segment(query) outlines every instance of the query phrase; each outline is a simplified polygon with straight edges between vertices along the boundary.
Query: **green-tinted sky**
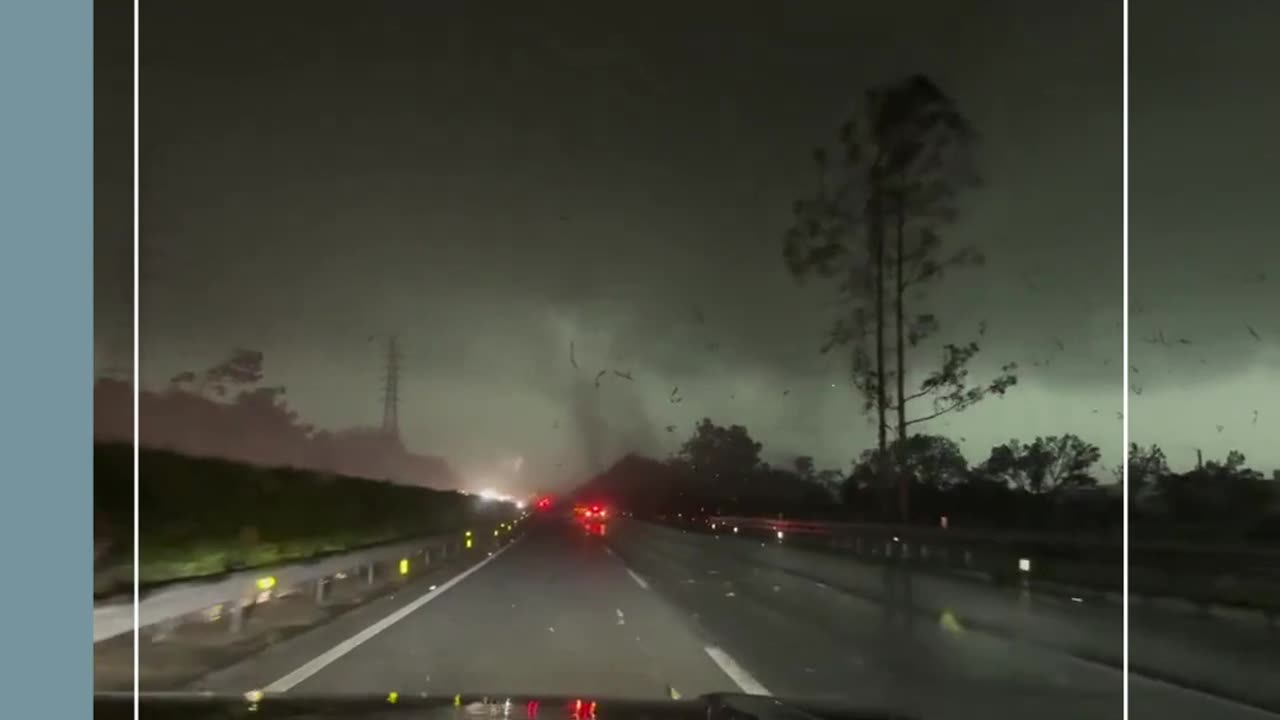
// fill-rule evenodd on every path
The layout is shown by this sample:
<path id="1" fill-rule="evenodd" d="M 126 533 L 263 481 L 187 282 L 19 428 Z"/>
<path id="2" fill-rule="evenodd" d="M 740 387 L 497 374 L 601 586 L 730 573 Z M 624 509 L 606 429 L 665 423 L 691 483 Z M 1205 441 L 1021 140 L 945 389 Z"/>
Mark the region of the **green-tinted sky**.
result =
<path id="1" fill-rule="evenodd" d="M 1021 363 L 1020 383 L 1009 396 L 927 428 L 957 438 L 973 461 L 1003 439 L 1074 431 L 1100 446 L 1114 465 L 1121 446 L 1121 3 L 822 2 L 597 4 L 463 3 L 340 3 L 142 4 L 142 239 L 148 247 L 143 306 L 143 380 L 156 385 L 180 369 L 205 366 L 233 344 L 261 348 L 272 376 L 306 418 L 323 426 L 377 423 L 380 360 L 369 334 L 399 330 L 406 356 L 401 420 L 411 447 L 447 456 L 468 472 L 519 454 L 541 482 L 559 462 L 568 476 L 631 449 L 664 454 L 703 416 L 747 425 L 774 460 L 809 452 L 824 466 L 842 466 L 874 440 L 838 358 L 819 355 L 829 293 L 797 287 L 781 264 L 780 241 L 792 201 L 812 187 L 810 148 L 829 139 L 866 86 L 917 72 L 929 73 L 956 98 L 983 134 L 984 189 L 968 197 L 948 243 L 979 245 L 989 256 L 987 267 L 958 274 L 934 296 L 948 338 L 967 339 L 984 319 L 989 329 L 976 377 L 1009 360 Z M 128 38 L 100 41 L 99 194 L 99 312 L 105 349 L 128 239 Z M 632 372 L 633 382 L 608 376 L 596 390 L 590 378 L 605 368 Z M 573 339 L 581 370 L 568 363 Z M 668 402 L 675 385 L 684 402 Z"/>
<path id="2" fill-rule="evenodd" d="M 1280 272 L 1280 237 L 1277 233 L 1277 130 L 1280 126 L 1280 101 L 1271 89 L 1280 59 L 1273 30 L 1280 25 L 1280 3 L 1240 1 L 1215 4 L 1145 0 L 1131 4 L 1131 151 L 1130 256 L 1132 381 L 1142 394 L 1131 396 L 1131 437 L 1140 444 L 1160 443 L 1176 467 L 1192 464 L 1198 447 L 1207 459 L 1224 457 L 1230 449 L 1243 450 L 1252 466 L 1267 471 L 1280 467 Z"/>

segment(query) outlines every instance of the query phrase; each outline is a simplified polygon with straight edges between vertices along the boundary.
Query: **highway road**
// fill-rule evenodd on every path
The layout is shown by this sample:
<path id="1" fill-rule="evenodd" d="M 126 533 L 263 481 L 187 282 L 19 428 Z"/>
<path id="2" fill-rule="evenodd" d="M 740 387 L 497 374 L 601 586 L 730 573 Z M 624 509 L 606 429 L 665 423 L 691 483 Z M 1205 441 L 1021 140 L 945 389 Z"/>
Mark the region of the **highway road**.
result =
<path id="1" fill-rule="evenodd" d="M 590 537 L 566 520 L 528 524 L 524 535 L 477 565 L 427 586 L 411 586 L 200 681 L 195 689 L 242 692 L 257 688 L 293 694 L 539 693 L 598 698 L 662 698 L 674 690 L 685 697 L 715 691 L 767 693 L 782 697 L 834 700 L 865 707 L 890 709 L 924 718 L 1121 718 L 1123 678 L 1118 670 L 1062 652 L 896 608 L 727 553 L 706 551 L 705 541 L 655 541 L 650 528 L 628 521 L 611 525 L 607 537 Z M 1132 718 L 1254 720 L 1277 716 L 1164 683 L 1135 679 L 1131 684 Z"/>

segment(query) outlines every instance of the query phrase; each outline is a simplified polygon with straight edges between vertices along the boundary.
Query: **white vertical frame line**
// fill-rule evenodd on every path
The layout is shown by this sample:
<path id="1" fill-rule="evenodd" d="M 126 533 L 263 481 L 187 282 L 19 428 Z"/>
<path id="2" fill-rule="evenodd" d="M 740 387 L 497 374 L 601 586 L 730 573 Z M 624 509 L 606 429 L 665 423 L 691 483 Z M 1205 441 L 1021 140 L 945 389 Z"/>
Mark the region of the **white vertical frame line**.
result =
<path id="1" fill-rule="evenodd" d="M 133 718 L 138 720 L 140 712 L 140 673 L 139 586 L 140 574 L 139 469 L 140 422 L 139 418 L 140 376 L 140 285 L 141 265 L 140 261 L 139 130 L 139 101 L 140 93 L 139 70 L 139 23 L 140 0 L 133 0 L 133 49 L 133 88 L 132 107 L 133 117 L 132 138 L 133 148 L 132 165 L 133 283 L 132 369 L 133 469 L 133 636 Z"/>
<path id="2" fill-rule="evenodd" d="M 1123 11 L 1122 65 L 1123 69 L 1122 172 L 1123 183 L 1122 194 L 1123 201 L 1122 284 L 1123 288 L 1122 309 L 1122 411 L 1122 543 L 1122 686 L 1123 718 L 1128 720 L 1130 707 L 1129 664 L 1130 660 L 1129 549 L 1130 520 L 1128 455 L 1130 444 L 1130 390 L 1129 386 L 1130 350 L 1129 312 L 1130 276 L 1129 232 L 1130 228 L 1129 195 L 1129 120 L 1130 116 L 1129 97 L 1129 0 L 1124 0 Z"/>

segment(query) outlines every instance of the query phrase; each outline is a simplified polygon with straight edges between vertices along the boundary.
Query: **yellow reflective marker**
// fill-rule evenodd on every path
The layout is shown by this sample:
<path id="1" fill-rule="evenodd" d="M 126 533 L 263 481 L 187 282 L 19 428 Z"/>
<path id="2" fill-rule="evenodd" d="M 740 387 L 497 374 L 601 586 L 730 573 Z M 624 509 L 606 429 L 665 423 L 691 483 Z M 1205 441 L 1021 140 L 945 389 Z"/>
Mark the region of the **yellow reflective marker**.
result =
<path id="1" fill-rule="evenodd" d="M 461 705 L 460 696 L 461 695 L 456 694 L 454 698 L 454 706 L 456 707 Z"/>
<path id="2" fill-rule="evenodd" d="M 473 542 L 471 538 L 467 536 L 465 543 L 465 547 L 469 549 L 472 548 Z"/>
<path id="3" fill-rule="evenodd" d="M 244 693 L 244 697 L 248 702 L 253 703 L 261 701 L 264 695 L 261 690 L 252 690 Z"/>
<path id="4" fill-rule="evenodd" d="M 495 537 L 499 535 L 499 530 L 497 529 L 495 529 L 493 534 L 494 534 Z"/>
<path id="5" fill-rule="evenodd" d="M 398 692 L 393 691 L 388 694 L 387 698 L 387 702 L 391 704 L 396 704 L 398 697 Z"/>
<path id="6" fill-rule="evenodd" d="M 468 531 L 465 532 L 465 537 L 469 537 L 468 538 L 472 536 L 472 532 L 468 530 Z"/>
<path id="7" fill-rule="evenodd" d="M 955 633 L 959 633 L 964 631 L 963 627 L 959 622 L 955 615 L 949 610 L 944 610 L 939 619 L 939 623 L 943 630 Z"/>
<path id="8" fill-rule="evenodd" d="M 256 585 L 259 590 L 268 590 L 276 585 L 276 579 L 271 576 L 265 576 L 267 577 L 257 578 Z"/>
<path id="9" fill-rule="evenodd" d="M 399 571 L 401 575 L 407 575 L 409 571 L 409 563 L 408 559 L 401 559 L 399 562 Z"/>
<path id="10" fill-rule="evenodd" d="M 682 696 L 679 692 L 674 686 L 668 685 L 668 691 L 670 700 L 680 700 Z"/>

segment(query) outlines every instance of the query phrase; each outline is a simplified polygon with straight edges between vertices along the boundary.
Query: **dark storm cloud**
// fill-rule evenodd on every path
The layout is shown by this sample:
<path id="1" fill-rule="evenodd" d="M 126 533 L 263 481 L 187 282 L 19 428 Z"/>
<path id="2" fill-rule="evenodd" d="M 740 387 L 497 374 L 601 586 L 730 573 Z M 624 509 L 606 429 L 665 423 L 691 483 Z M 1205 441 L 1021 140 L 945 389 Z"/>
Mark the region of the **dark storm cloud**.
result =
<path id="1" fill-rule="evenodd" d="M 95 368 L 99 370 L 122 370 L 127 373 L 132 369 L 132 218 L 133 202 L 132 164 L 134 153 L 132 138 L 132 13 L 128 4 L 117 3 L 95 6 L 94 69 L 94 236 Z"/>
<path id="2" fill-rule="evenodd" d="M 1164 444 L 1180 465 L 1193 462 L 1195 447 L 1218 459 L 1232 448 L 1243 450 L 1252 464 L 1264 469 L 1280 467 L 1274 439 L 1280 429 L 1280 273 L 1280 251 L 1275 213 L 1275 128 L 1280 126 L 1280 100 L 1261 89 L 1270 85 L 1280 56 L 1270 29 L 1280 23 L 1280 7 L 1273 3 L 1231 2 L 1208 7 L 1201 3 L 1145 1 L 1131 4 L 1131 197 L 1130 220 L 1131 355 L 1137 371 L 1130 378 L 1143 394 L 1132 399 L 1131 437 L 1140 442 Z"/>
<path id="3" fill-rule="evenodd" d="M 1032 432 L 1077 431 L 1111 451 L 1119 427 L 1094 422 L 1085 408 L 1070 428 L 1055 426 L 1051 403 L 1120 394 L 1120 17 L 1117 3 L 1075 3 L 1064 9 L 1012 1 L 962 9 L 955 3 L 899 3 L 891 10 L 851 3 L 646 5 L 633 11 L 565 3 L 534 10 L 526 4 L 422 6 L 383 15 L 316 3 L 213 7 L 151 2 L 143 6 L 143 239 L 162 259 L 144 294 L 144 377 L 161 378 L 240 343 L 261 347 L 307 418 L 340 425 L 376 416 L 376 353 L 364 340 L 370 333 L 399 329 L 405 336 L 408 370 L 406 431 L 440 453 L 474 456 L 487 446 L 530 447 L 560 444 L 581 458 L 632 446 L 672 448 L 699 416 L 747 424 L 778 452 L 810 452 L 842 464 L 869 440 L 843 377 L 844 359 L 816 353 L 832 313 L 822 287 L 798 288 L 783 270 L 780 240 L 792 201 L 813 186 L 808 150 L 830 138 L 865 86 L 921 70 L 935 74 L 983 131 L 986 188 L 969 198 L 948 241 L 979 245 L 990 255 L 987 267 L 958 274 L 934 295 L 949 337 L 968 337 L 984 319 L 990 328 L 985 367 L 1017 359 L 1025 368 L 1022 386 L 998 408 L 954 421 L 976 438 L 970 452 L 1027 430 L 1026 414 L 1046 417 Z M 635 378 L 594 389 L 589 376 L 602 368 L 632 370 Z M 568 439 L 551 431 L 555 416 L 596 426 Z M 577 339 L 585 369 L 576 374 L 566 356 L 569 341 Z M 689 394 L 681 405 L 666 397 L 677 383 Z"/>

